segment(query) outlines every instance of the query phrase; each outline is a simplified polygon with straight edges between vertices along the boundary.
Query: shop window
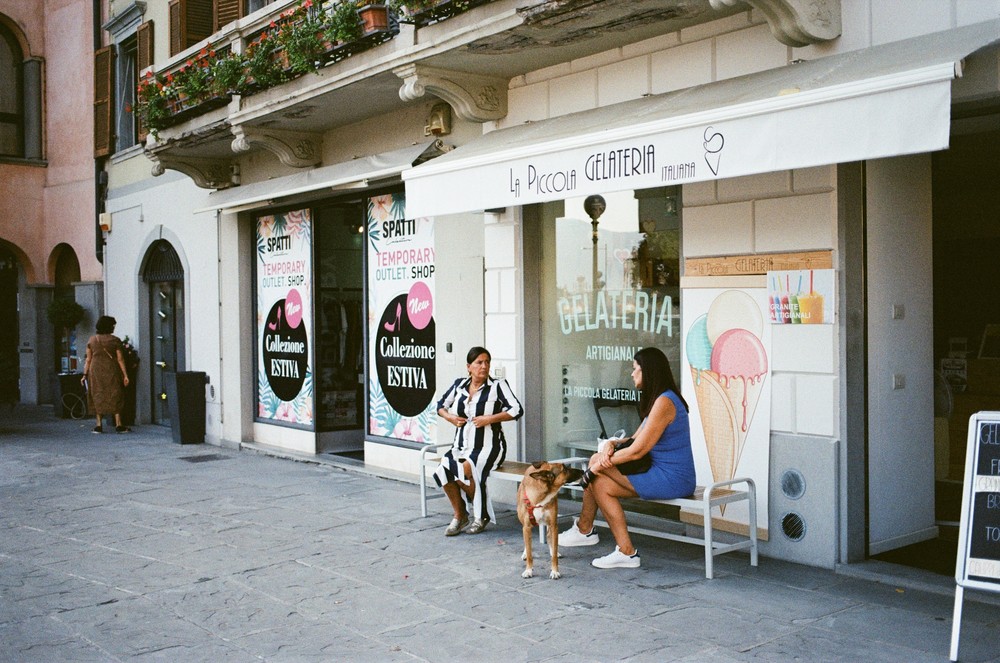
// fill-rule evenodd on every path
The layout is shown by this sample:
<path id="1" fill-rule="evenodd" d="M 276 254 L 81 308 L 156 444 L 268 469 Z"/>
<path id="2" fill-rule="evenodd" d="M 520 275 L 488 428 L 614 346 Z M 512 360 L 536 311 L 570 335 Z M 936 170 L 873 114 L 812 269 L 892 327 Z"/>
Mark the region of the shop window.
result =
<path id="1" fill-rule="evenodd" d="M 16 37 L 0 22 L 0 155 L 19 157 L 24 156 L 24 121 L 22 64 L 23 54 Z"/>
<path id="2" fill-rule="evenodd" d="M 581 198 L 540 205 L 541 266 L 540 287 L 542 342 L 539 354 L 542 368 L 544 454 L 548 457 L 566 456 L 566 451 L 594 445 L 602 427 L 610 434 L 622 428 L 631 434 L 639 423 L 636 405 L 640 395 L 631 382 L 632 356 L 641 348 L 654 345 L 666 353 L 676 377 L 680 381 L 680 305 L 679 290 L 680 240 L 679 189 L 674 187 L 603 195 L 604 211 Z"/>

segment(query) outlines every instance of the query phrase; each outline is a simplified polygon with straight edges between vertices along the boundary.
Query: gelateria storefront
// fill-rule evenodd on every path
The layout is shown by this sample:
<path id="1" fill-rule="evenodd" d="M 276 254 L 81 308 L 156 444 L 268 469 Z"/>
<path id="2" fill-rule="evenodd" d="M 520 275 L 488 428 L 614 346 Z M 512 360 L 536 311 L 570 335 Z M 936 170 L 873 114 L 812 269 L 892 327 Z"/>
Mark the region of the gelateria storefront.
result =
<path id="1" fill-rule="evenodd" d="M 526 215 L 537 214 L 538 224 L 525 224 L 525 243 L 540 247 L 539 300 L 540 313 L 541 413 L 545 458 L 593 448 L 599 435 L 623 430 L 632 433 L 638 425 L 638 392 L 631 383 L 632 356 L 643 346 L 656 346 L 666 353 L 673 366 L 679 366 L 680 336 L 679 260 L 680 256 L 680 190 L 674 186 L 638 191 L 619 192 L 585 198 L 573 198 L 537 206 Z"/>

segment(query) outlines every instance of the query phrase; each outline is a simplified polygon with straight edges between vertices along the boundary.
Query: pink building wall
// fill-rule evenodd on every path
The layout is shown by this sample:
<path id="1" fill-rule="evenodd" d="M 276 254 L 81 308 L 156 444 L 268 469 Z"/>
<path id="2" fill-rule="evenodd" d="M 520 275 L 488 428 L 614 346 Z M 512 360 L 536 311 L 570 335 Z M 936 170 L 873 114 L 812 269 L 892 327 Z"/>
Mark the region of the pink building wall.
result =
<path id="1" fill-rule="evenodd" d="M 0 0 L 0 12 L 6 19 L 6 25 L 20 32 L 28 47 L 27 56 L 44 59 L 43 88 L 43 164 L 0 160 L 0 239 L 25 256 L 29 264 L 22 264 L 28 284 L 52 284 L 52 252 L 58 244 L 69 244 L 79 261 L 82 281 L 101 281 L 102 267 L 95 254 L 94 213 L 92 3 L 88 0 Z"/>

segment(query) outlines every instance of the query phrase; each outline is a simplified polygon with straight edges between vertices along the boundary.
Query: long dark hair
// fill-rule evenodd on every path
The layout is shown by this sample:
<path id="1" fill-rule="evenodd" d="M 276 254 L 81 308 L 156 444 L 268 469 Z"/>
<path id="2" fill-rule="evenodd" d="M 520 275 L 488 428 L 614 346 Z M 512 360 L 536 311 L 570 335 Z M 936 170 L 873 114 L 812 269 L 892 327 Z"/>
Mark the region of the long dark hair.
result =
<path id="1" fill-rule="evenodd" d="M 656 399 L 667 390 L 673 391 L 684 405 L 685 409 L 689 410 L 688 404 L 680 394 L 680 390 L 674 378 L 668 361 L 664 353 L 656 347 L 646 347 L 635 353 L 634 360 L 639 366 L 642 372 L 642 384 L 639 407 L 641 417 L 644 418 L 648 416 Z"/>

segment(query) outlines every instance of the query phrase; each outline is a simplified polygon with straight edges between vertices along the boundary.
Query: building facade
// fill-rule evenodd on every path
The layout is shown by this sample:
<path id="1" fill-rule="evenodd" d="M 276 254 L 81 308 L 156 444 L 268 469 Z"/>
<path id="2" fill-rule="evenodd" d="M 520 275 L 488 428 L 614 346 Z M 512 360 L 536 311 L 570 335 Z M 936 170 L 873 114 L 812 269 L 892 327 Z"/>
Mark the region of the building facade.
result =
<path id="1" fill-rule="evenodd" d="M 0 2 L 0 264 L 0 314 L 6 322 L 0 338 L 3 401 L 48 404 L 59 399 L 58 373 L 82 370 L 77 360 L 101 307 L 101 247 L 95 212 L 95 173 L 91 126 L 93 93 L 93 78 L 88 55 L 94 49 L 93 4 L 86 2 Z M 56 330 L 46 314 L 53 299 L 77 301 L 87 313 L 75 330 Z"/>
<path id="2" fill-rule="evenodd" d="M 635 350 L 652 344 L 665 350 L 691 409 L 700 484 L 746 474 L 758 481 L 765 555 L 823 566 L 854 561 L 939 535 L 934 497 L 962 474 L 965 416 L 993 405 L 990 295 L 956 285 L 988 280 L 997 207 L 988 184 L 996 159 L 1000 4 L 988 2 L 874 2 L 863 0 L 556 3 L 528 0 L 437 4 L 400 12 L 341 35 L 338 4 L 173 1 L 166 6 L 116 0 L 108 6 L 94 68 L 118 96 L 108 108 L 136 107 L 140 113 L 97 116 L 108 128 L 105 275 L 107 308 L 141 348 L 137 409 L 140 422 L 167 423 L 167 372 L 204 371 L 207 437 L 212 443 L 257 445 L 295 454 L 333 454 L 387 470 L 416 474 L 419 446 L 452 436 L 434 412 L 440 390 L 463 372 L 467 348 L 484 344 L 525 405 L 526 416 L 507 430 L 513 458 L 531 460 L 587 451 L 601 433 L 638 426 L 630 362 Z M 728 512 L 719 519 L 746 529 L 746 514 Z"/>

